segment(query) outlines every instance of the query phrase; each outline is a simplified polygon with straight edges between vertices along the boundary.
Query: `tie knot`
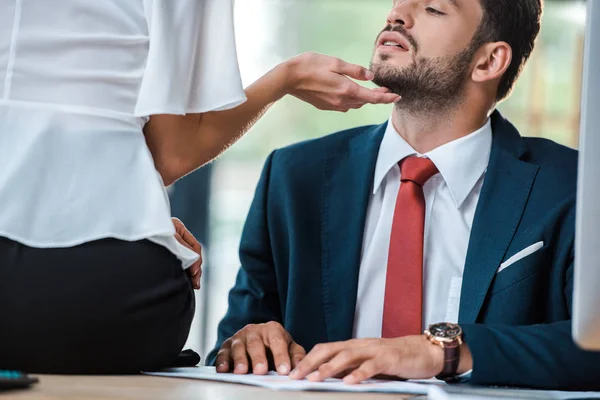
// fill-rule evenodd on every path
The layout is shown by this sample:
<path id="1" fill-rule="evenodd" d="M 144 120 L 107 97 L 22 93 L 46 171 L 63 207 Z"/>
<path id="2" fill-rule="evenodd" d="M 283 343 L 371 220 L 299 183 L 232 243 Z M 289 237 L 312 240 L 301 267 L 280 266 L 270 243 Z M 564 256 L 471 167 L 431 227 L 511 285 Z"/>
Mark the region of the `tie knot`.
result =
<path id="1" fill-rule="evenodd" d="M 401 181 L 411 181 L 422 187 L 432 176 L 438 173 L 438 169 L 430 159 L 413 156 L 410 156 L 401 161 L 400 165 L 401 173 Z"/>

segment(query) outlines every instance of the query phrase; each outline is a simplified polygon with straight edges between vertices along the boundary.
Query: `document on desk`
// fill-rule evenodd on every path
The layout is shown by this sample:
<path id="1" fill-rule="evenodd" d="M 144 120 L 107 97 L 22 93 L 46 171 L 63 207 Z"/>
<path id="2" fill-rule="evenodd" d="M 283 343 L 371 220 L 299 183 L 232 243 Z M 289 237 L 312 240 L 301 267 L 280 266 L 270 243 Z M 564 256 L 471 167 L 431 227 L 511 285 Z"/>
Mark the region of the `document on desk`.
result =
<path id="1" fill-rule="evenodd" d="M 427 394 L 429 385 L 422 383 L 399 381 L 370 380 L 358 385 L 347 385 L 340 379 L 330 379 L 323 382 L 310 382 L 306 380 L 294 381 L 285 376 L 280 376 L 273 372 L 263 376 L 227 374 L 217 374 L 214 367 L 197 367 L 195 368 L 179 368 L 145 374 L 156 376 L 205 380 L 242 384 L 261 387 L 279 391 L 327 391 L 350 392 L 372 392 L 414 394 Z M 445 385 L 445 383 L 437 381 L 431 381 L 438 385 Z"/>
<path id="2" fill-rule="evenodd" d="M 484 399 L 500 399 L 541 400 L 600 399 L 600 392 L 566 392 L 493 388 L 483 388 L 466 385 L 449 385 L 437 380 L 411 381 L 400 381 L 370 380 L 358 385 L 345 385 L 342 380 L 332 379 L 319 383 L 310 382 L 306 380 L 298 381 L 291 380 L 285 376 L 280 376 L 273 372 L 263 376 L 226 374 L 217 374 L 214 367 L 195 367 L 193 368 L 179 368 L 166 370 L 159 372 L 149 372 L 144 374 L 157 376 L 215 381 L 220 382 L 241 384 L 266 388 L 279 391 L 320 391 L 389 393 L 423 395 L 423 399 L 448 400 L 467 399 L 471 400 Z"/>

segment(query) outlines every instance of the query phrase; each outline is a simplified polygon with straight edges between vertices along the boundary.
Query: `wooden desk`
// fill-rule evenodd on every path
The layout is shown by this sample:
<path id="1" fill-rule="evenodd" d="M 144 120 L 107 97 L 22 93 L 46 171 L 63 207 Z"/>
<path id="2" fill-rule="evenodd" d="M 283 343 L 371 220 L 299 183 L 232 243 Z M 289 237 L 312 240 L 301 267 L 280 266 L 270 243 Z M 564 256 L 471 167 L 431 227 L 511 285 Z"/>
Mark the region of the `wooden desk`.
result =
<path id="1" fill-rule="evenodd" d="M 41 375 L 39 383 L 29 390 L 0 393 L 0 400 L 136 400 L 238 400 L 272 400 L 276 399 L 295 400 L 340 400 L 393 399 L 398 400 L 407 399 L 412 396 L 388 395 L 374 394 L 298 392 L 277 392 L 266 389 L 246 386 L 205 381 L 142 376 L 109 376 L 103 377 L 81 376 L 57 376 Z"/>

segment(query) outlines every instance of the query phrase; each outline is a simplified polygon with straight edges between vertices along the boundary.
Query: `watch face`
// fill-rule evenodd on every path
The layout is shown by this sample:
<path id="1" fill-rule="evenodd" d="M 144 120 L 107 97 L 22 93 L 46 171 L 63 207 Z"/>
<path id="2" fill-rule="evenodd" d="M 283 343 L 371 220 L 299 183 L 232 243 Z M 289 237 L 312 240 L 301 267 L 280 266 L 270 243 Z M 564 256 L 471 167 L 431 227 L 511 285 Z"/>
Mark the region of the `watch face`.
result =
<path id="1" fill-rule="evenodd" d="M 459 325 L 455 324 L 447 323 L 440 323 L 429 326 L 429 330 L 430 334 L 434 337 L 441 338 L 453 339 L 462 335 L 462 330 Z"/>

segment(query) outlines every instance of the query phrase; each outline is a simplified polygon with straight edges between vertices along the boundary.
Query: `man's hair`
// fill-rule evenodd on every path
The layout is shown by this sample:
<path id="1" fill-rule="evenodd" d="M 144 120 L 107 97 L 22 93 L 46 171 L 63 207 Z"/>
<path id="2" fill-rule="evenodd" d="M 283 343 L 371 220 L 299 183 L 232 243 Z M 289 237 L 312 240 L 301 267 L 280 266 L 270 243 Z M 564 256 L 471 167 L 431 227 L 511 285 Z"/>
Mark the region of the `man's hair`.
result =
<path id="1" fill-rule="evenodd" d="M 480 0 L 483 11 L 482 21 L 473 39 L 473 43 L 477 48 L 485 43 L 503 41 L 509 44 L 512 49 L 512 62 L 500 81 L 496 100 L 499 102 L 509 96 L 515 84 L 534 48 L 536 38 L 540 30 L 543 4 L 543 0 Z"/>

